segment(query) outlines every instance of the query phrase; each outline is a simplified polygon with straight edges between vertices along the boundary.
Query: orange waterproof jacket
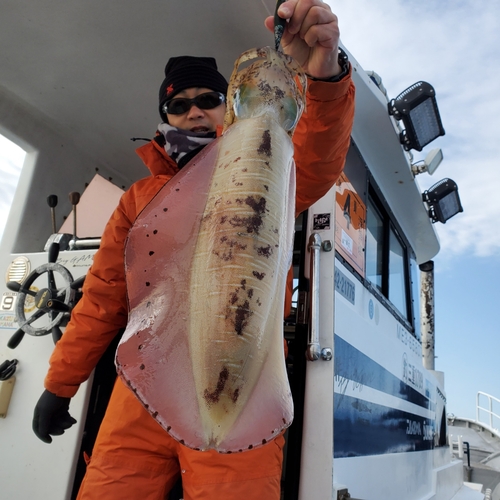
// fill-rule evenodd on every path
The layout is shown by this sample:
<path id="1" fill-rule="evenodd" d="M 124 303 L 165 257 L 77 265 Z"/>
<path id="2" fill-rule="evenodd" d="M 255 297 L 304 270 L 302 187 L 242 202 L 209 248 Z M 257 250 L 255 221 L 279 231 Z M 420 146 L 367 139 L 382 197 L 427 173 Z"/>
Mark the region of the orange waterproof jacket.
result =
<path id="1" fill-rule="evenodd" d="M 120 330 L 126 326 L 128 315 L 124 263 L 124 245 L 129 231 L 139 213 L 157 193 L 178 171 L 177 165 L 154 140 L 136 151 L 151 172 L 151 176 L 134 183 L 123 196 L 105 228 L 99 249 L 88 272 L 84 285 L 82 298 L 74 309 L 69 323 L 62 338 L 57 344 L 50 359 L 50 367 L 45 380 L 45 388 L 60 397 L 72 397 L 77 392 L 79 385 L 87 379 L 110 343 Z M 354 86 L 349 76 L 337 83 L 308 81 L 306 111 L 299 122 L 293 137 L 297 177 L 296 210 L 297 216 L 325 194 L 334 185 L 342 170 L 349 145 L 354 112 Z M 289 292 L 286 300 L 291 301 Z"/>

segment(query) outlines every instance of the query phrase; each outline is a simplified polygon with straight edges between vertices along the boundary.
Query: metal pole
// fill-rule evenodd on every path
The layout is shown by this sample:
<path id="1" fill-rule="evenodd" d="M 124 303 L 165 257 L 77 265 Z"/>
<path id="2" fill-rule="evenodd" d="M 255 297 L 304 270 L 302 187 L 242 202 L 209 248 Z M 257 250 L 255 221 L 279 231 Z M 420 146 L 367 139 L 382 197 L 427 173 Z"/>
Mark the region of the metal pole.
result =
<path id="1" fill-rule="evenodd" d="M 434 265 L 433 261 L 429 261 L 419 266 L 421 273 L 421 321 L 422 343 L 422 349 L 423 365 L 426 369 L 435 370 L 435 332 L 434 299 Z"/>
<path id="2" fill-rule="evenodd" d="M 479 416 L 480 398 L 480 392 L 478 392 L 476 398 L 476 421 L 479 422 Z"/>
<path id="3" fill-rule="evenodd" d="M 489 404 L 490 422 L 490 428 L 493 428 L 493 400 L 489 395 Z"/>

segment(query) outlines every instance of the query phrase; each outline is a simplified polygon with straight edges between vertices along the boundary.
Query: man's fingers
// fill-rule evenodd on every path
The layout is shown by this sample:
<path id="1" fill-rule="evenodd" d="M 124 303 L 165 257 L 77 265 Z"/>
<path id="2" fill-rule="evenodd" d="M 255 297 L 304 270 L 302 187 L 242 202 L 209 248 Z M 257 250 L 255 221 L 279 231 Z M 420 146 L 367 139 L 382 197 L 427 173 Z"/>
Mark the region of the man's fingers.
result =
<path id="1" fill-rule="evenodd" d="M 64 432 L 77 422 L 67 411 L 49 417 L 42 412 L 41 413 L 37 407 L 34 413 L 34 415 L 32 427 L 35 434 L 40 440 L 48 444 L 52 442 L 51 436 L 58 436 L 64 434 Z"/>
<path id="2" fill-rule="evenodd" d="M 320 26 L 317 25 L 310 28 L 306 34 L 304 40 L 309 47 L 313 47 L 317 44 L 324 48 L 333 49 L 337 47 L 339 38 L 338 31 L 332 30 L 327 30 Z"/>
<path id="3" fill-rule="evenodd" d="M 33 425 L 32 427 L 35 434 L 42 442 L 49 444 L 52 442 L 52 438 L 50 436 L 48 432 L 48 425 L 45 424 L 45 422 L 40 422 L 40 420 L 36 414 L 35 412 L 35 417 L 33 421 Z"/>
<path id="4" fill-rule="evenodd" d="M 332 12 L 322 8 L 312 7 L 304 19 L 300 28 L 299 36 L 306 41 L 310 30 L 314 30 L 316 33 L 323 30 L 332 36 L 336 33 L 338 33 L 338 19 Z M 319 37 L 323 37 L 320 33 Z"/>
<path id="5" fill-rule="evenodd" d="M 38 409 L 36 408 L 34 413 L 33 426 L 33 430 L 38 437 L 43 440 L 42 436 L 48 436 L 48 429 L 49 423 L 46 419 L 42 417 Z"/>
<path id="6" fill-rule="evenodd" d="M 299 1 L 300 0 L 288 0 L 284 2 L 283 2 L 278 9 L 278 15 L 284 19 L 290 19 L 294 13 L 296 6 Z M 312 1 L 316 1 L 318 0 L 314 0 Z"/>
<path id="7" fill-rule="evenodd" d="M 328 5 L 318 0 L 289 0 L 281 5 L 278 11 L 279 15 L 284 18 L 289 20 L 287 24 L 286 36 L 289 42 L 297 33 L 310 46 L 314 46 L 314 40 L 326 41 L 330 38 L 339 37 L 338 20 L 337 16 L 333 13 Z M 270 32 L 274 32 L 274 20 L 273 16 L 269 16 L 265 21 L 265 26 Z M 325 29 L 326 33 L 318 32 Z M 309 33 L 312 28 L 313 32 Z"/>
<path id="8" fill-rule="evenodd" d="M 48 430 L 48 434 L 53 435 L 60 435 L 64 433 L 64 431 L 68 429 L 77 422 L 67 411 L 63 414 L 59 415 L 55 418 L 52 419 L 50 426 Z"/>
<path id="9" fill-rule="evenodd" d="M 270 16 L 265 19 L 265 26 L 270 32 L 274 32 L 274 17 L 272 16 Z"/>
<path id="10" fill-rule="evenodd" d="M 52 439 L 50 435 L 43 435 L 37 434 L 35 433 L 40 440 L 45 443 L 48 444 L 52 443 Z"/>
<path id="11" fill-rule="evenodd" d="M 65 429 L 69 428 L 77 422 L 69 413 L 67 413 L 61 417 L 59 421 L 59 425 Z"/>
<path id="12" fill-rule="evenodd" d="M 286 28 L 281 40 L 281 44 L 285 53 L 293 57 L 302 67 L 307 74 L 320 79 L 326 79 L 340 73 L 338 61 L 338 46 L 340 34 L 337 17 L 332 11 L 329 5 L 320 0 L 287 0 L 281 4 L 278 10 L 278 15 L 287 20 Z M 264 22 L 269 31 L 274 32 L 274 19 L 270 16 Z"/>
<path id="13" fill-rule="evenodd" d="M 320 0 L 289 0 L 283 4 L 277 12 L 281 15 L 282 9 L 283 9 L 290 14 L 284 17 L 289 20 L 288 25 L 288 29 L 291 34 L 297 34 L 301 31 L 301 37 L 304 24 L 306 25 L 306 29 L 313 24 L 317 24 L 318 22 L 325 23 L 335 20 L 335 18 L 329 6 Z M 311 16 L 311 20 L 307 19 Z"/>
<path id="14" fill-rule="evenodd" d="M 56 425 L 51 428 L 50 433 L 51 436 L 58 436 L 63 435 L 66 429 L 64 427 Z"/>

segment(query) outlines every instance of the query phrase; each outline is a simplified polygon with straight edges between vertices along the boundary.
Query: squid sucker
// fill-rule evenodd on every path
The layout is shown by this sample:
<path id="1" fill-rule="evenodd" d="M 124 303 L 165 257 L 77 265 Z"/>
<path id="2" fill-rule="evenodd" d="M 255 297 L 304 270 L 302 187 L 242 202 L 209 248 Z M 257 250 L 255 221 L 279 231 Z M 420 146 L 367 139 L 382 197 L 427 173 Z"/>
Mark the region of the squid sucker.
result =
<path id="1" fill-rule="evenodd" d="M 130 312 L 128 325 L 117 350 L 116 363 L 119 374 L 150 413 L 170 435 L 186 446 L 200 450 L 213 449 L 225 453 L 244 451 L 265 444 L 290 424 L 293 418 L 293 405 L 287 377 L 283 348 L 283 307 L 287 274 L 292 257 L 295 199 L 295 170 L 291 137 L 305 105 L 306 78 L 300 67 L 290 57 L 266 47 L 244 52 L 236 62 L 229 86 L 223 135 L 208 146 L 166 184 L 138 217 L 129 233 L 125 253 L 126 277 Z M 254 63 L 240 71 L 241 63 L 254 59 Z"/>

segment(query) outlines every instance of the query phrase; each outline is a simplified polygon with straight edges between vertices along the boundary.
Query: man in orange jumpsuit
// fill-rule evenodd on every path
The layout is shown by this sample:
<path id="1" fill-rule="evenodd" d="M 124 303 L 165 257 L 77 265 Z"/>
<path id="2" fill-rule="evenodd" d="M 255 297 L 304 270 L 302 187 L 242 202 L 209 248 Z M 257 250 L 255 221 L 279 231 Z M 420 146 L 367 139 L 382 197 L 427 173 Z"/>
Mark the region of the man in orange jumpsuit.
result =
<path id="1" fill-rule="evenodd" d="M 125 240 L 136 217 L 156 194 L 202 146 L 214 138 L 221 126 L 225 110 L 223 95 L 228 85 L 211 58 L 183 57 L 171 59 L 165 69 L 166 77 L 160 89 L 160 113 L 164 121 L 155 140 L 136 150 L 151 172 L 150 176 L 135 183 L 123 196 L 103 234 L 100 247 L 85 281 L 83 297 L 73 311 L 71 321 L 53 353 L 43 393 L 35 409 L 33 428 L 39 439 L 49 443 L 76 422 L 68 412 L 70 399 L 89 376 L 110 343 L 127 322 L 126 284 L 123 257 Z M 118 379 L 115 386 L 77 499 L 120 500 L 124 499 L 163 500 L 181 474 L 185 500 L 217 499 L 278 500 L 280 495 L 283 437 L 279 436 L 267 445 L 243 453 L 227 455 L 209 451 L 201 452 L 184 447 L 167 434 L 142 406 L 131 391 Z M 342 170 L 349 144 L 354 111 L 354 88 L 351 80 L 349 63 L 338 53 L 339 34 L 337 18 L 321 0 L 288 0 L 280 6 L 279 15 L 288 20 L 282 43 L 284 50 L 299 62 L 308 76 L 307 109 L 294 134 L 297 180 L 296 213 L 300 213 L 321 197 L 332 187 Z M 272 31 L 274 21 L 272 17 L 266 19 L 266 26 Z"/>

